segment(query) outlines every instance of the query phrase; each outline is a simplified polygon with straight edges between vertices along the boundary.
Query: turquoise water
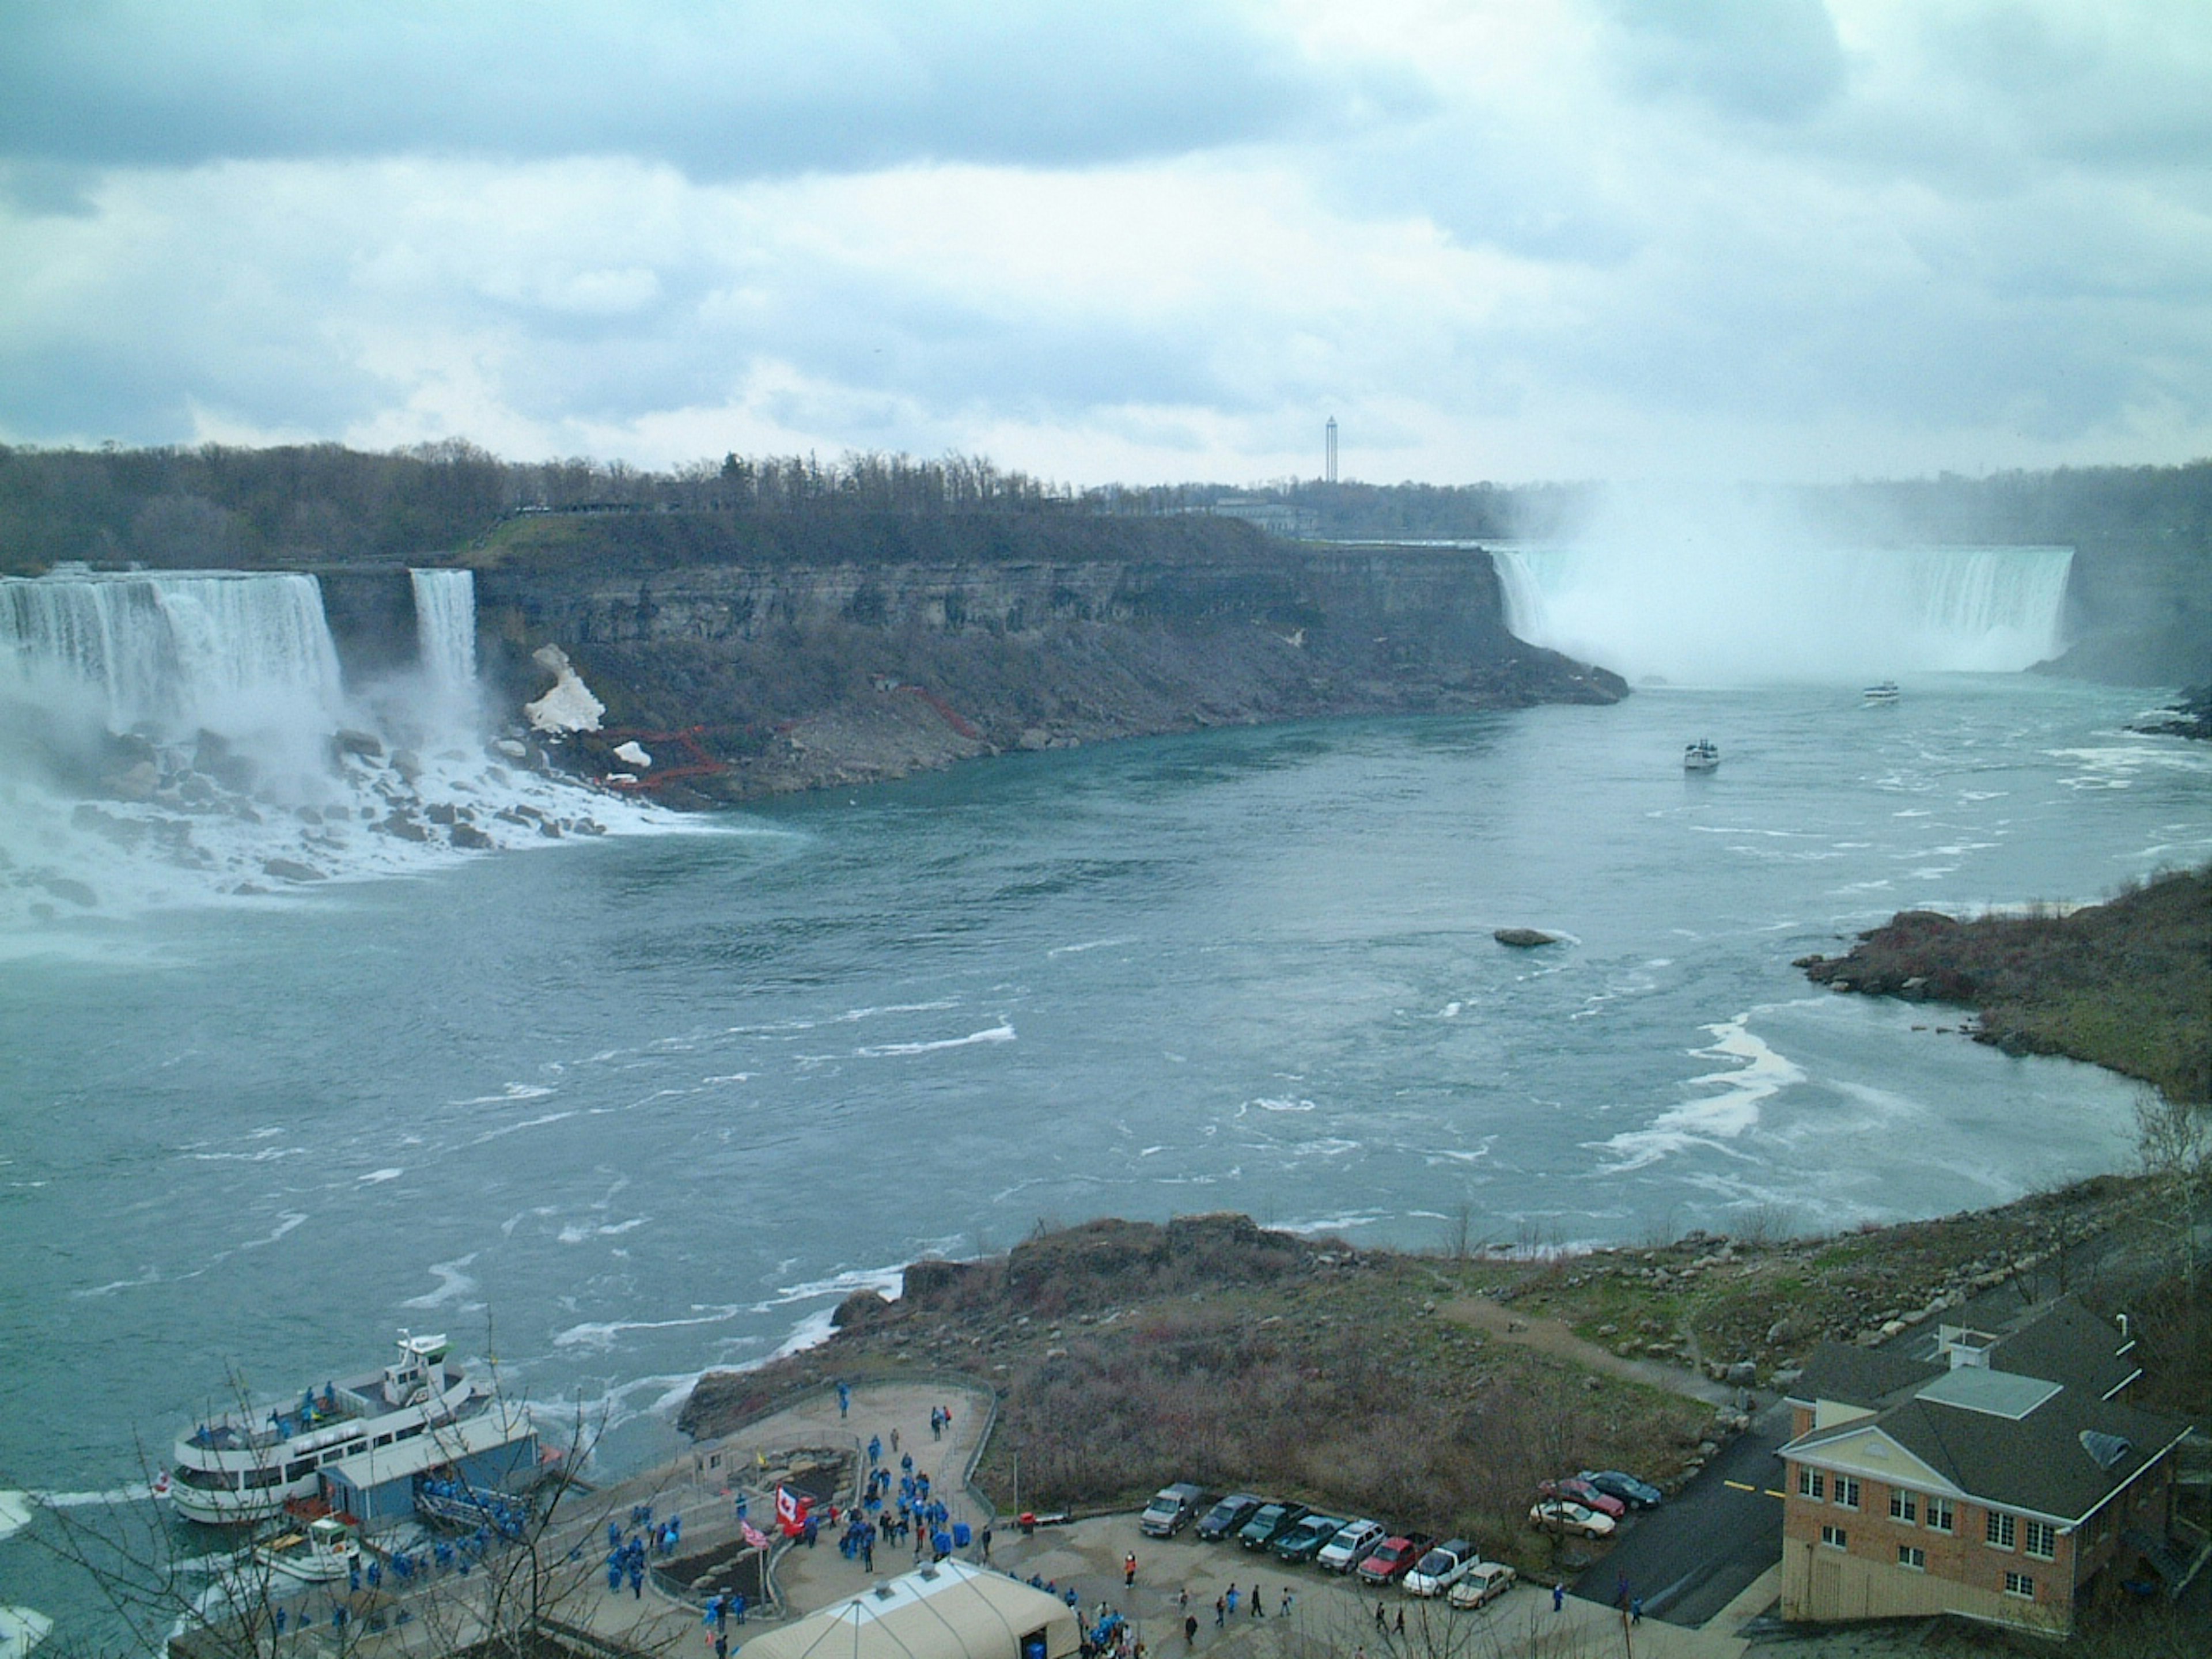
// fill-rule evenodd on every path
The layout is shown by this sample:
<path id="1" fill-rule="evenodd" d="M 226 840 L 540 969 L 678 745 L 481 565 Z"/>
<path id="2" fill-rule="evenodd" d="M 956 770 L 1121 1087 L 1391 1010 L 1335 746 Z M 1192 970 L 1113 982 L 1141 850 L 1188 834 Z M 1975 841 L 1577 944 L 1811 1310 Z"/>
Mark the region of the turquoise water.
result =
<path id="1" fill-rule="evenodd" d="M 2013 1060 L 1930 1028 L 1954 1016 L 1815 991 L 1789 964 L 1902 908 L 2097 899 L 2129 878 L 2212 856 L 2212 750 L 2124 732 L 2142 696 L 2018 676 L 1916 682 L 1899 708 L 1867 709 L 1848 689 L 1643 692 L 1619 707 L 1249 729 L 1017 758 L 702 821 L 696 830 L 483 855 L 423 874 L 46 934 L 0 969 L 0 1485 L 82 1495 L 115 1491 L 237 1371 L 256 1389 L 284 1393 L 380 1358 L 394 1327 L 450 1330 L 463 1353 L 496 1353 L 510 1386 L 611 1422 L 607 1458 L 634 1462 L 667 1443 L 665 1412 L 699 1370 L 758 1359 L 818 1329 L 840 1296 L 922 1253 L 1004 1249 L 1042 1222 L 1238 1208 L 1270 1223 L 1419 1249 L 1444 1244 L 1467 1206 L 1475 1238 L 1537 1247 L 1783 1222 L 1806 1231 L 1960 1209 L 2127 1162 L 2130 1086 L 2069 1062 Z M 71 1598 L 21 1540 L 0 1547 L 11 1597 L 53 1608 Z M 1685 777 L 1681 744 L 1710 733 L 1725 757 L 1717 775 Z M 1561 946 L 1515 952 L 1489 937 L 1510 924 L 1561 933 Z"/>

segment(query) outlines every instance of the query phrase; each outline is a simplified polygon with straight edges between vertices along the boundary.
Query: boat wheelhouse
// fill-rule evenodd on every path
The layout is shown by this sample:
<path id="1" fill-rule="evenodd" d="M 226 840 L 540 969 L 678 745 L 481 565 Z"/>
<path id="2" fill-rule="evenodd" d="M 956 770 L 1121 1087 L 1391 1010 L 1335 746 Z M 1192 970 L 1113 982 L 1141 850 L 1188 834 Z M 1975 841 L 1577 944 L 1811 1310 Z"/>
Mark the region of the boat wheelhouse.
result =
<path id="1" fill-rule="evenodd" d="M 216 1525 L 252 1523 L 276 1516 L 289 1500 L 315 1496 L 321 1469 L 361 1454 L 414 1439 L 434 1429 L 479 1415 L 493 1402 L 491 1392 L 448 1360 L 445 1336 L 412 1336 L 403 1330 L 398 1340 L 398 1358 L 379 1370 L 305 1390 L 295 1403 L 246 1408 L 204 1421 L 177 1439 L 167 1488 L 173 1506 L 185 1519 Z"/>

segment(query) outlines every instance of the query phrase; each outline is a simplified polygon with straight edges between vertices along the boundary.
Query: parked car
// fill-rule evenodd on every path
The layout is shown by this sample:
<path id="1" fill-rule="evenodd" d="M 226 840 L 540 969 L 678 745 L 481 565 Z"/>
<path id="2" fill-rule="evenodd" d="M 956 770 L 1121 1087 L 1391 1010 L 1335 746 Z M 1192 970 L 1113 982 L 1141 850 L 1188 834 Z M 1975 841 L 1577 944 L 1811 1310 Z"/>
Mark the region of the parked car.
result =
<path id="1" fill-rule="evenodd" d="M 1288 1564 L 1312 1560 L 1345 1524 L 1345 1517 L 1311 1513 L 1279 1535 L 1271 1547 L 1273 1553 Z"/>
<path id="2" fill-rule="evenodd" d="M 1451 1589 L 1448 1596 L 1450 1607 L 1460 1609 L 1479 1609 L 1504 1593 L 1516 1581 L 1517 1571 L 1510 1564 L 1477 1561 Z"/>
<path id="3" fill-rule="evenodd" d="M 1613 1534 L 1615 1524 L 1612 1517 L 1571 1500 L 1555 1498 L 1540 1501 L 1528 1512 L 1530 1522 L 1540 1529 L 1580 1535 L 1593 1539 L 1605 1539 Z"/>
<path id="4" fill-rule="evenodd" d="M 1355 1571 L 1363 1582 L 1377 1586 L 1395 1582 L 1409 1571 L 1425 1549 L 1429 1540 L 1419 1534 L 1394 1536 L 1386 1540 L 1361 1561 Z"/>
<path id="5" fill-rule="evenodd" d="M 1248 1520 L 1237 1534 L 1239 1543 L 1247 1550 L 1264 1550 L 1311 1511 L 1305 1506 L 1278 1499 L 1266 1504 Z"/>
<path id="6" fill-rule="evenodd" d="M 1218 1541 L 1233 1534 L 1259 1510 L 1265 1500 L 1254 1495 L 1237 1493 L 1224 1497 L 1205 1515 L 1197 1526 L 1196 1537 L 1206 1541 Z"/>
<path id="7" fill-rule="evenodd" d="M 1402 1586 L 1409 1594 L 1420 1597 L 1431 1597 L 1446 1593 L 1478 1559 L 1478 1553 L 1473 1542 L 1455 1538 L 1433 1547 L 1422 1554 L 1402 1580 Z"/>
<path id="8" fill-rule="evenodd" d="M 1658 1488 L 1625 1473 L 1615 1470 L 1593 1471 L 1582 1471 L 1579 1478 L 1598 1490 L 1622 1501 L 1632 1510 L 1644 1510 L 1657 1507 L 1663 1501 L 1663 1495 Z"/>
<path id="9" fill-rule="evenodd" d="M 1201 1487 L 1191 1483 L 1175 1483 L 1158 1492 L 1139 1516 L 1139 1531 L 1155 1537 L 1171 1537 L 1198 1516 L 1205 1503 L 1205 1494 Z"/>
<path id="10" fill-rule="evenodd" d="M 1360 1518 L 1347 1522 L 1322 1548 L 1315 1558 L 1316 1565 L 1328 1571 L 1343 1573 L 1351 1572 L 1370 1552 L 1389 1535 L 1386 1528 L 1373 1520 Z"/>
<path id="11" fill-rule="evenodd" d="M 1566 1498 L 1607 1515 L 1617 1521 L 1626 1516 L 1626 1506 L 1620 1499 L 1606 1493 L 1588 1481 L 1577 1478 L 1540 1483 L 1538 1488 L 1539 1497 Z"/>

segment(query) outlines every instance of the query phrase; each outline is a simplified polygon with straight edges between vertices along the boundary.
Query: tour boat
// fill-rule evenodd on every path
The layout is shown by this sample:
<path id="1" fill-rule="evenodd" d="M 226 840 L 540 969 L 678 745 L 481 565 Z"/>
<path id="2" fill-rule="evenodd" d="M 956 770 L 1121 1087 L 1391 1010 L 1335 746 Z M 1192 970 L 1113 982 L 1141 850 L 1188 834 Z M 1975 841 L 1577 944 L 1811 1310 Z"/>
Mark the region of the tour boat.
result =
<path id="1" fill-rule="evenodd" d="M 1894 681 L 1884 681 L 1866 687 L 1863 694 L 1867 704 L 1886 704 L 1897 702 L 1900 696 L 1900 689 Z"/>
<path id="2" fill-rule="evenodd" d="M 336 1516 L 324 1516 L 311 1522 L 304 1532 L 292 1529 L 255 1547 L 254 1557 L 273 1572 L 310 1583 L 347 1578 L 362 1563 L 361 1547 L 352 1527 Z"/>
<path id="3" fill-rule="evenodd" d="M 447 1359 L 445 1336 L 415 1336 L 401 1332 L 397 1360 L 377 1370 L 307 1389 L 295 1402 L 275 1407 L 249 1407 L 201 1422 L 175 1441 L 173 1468 L 167 1473 L 167 1495 L 180 1516 L 198 1522 L 222 1525 L 258 1522 L 278 1515 L 289 1500 L 316 1496 L 320 1468 L 362 1452 L 412 1439 L 431 1429 L 477 1415 L 493 1402 L 490 1391 Z"/>
<path id="4" fill-rule="evenodd" d="M 1686 772 L 1709 772 L 1717 769 L 1720 761 L 1719 750 L 1710 738 L 1700 738 L 1686 745 L 1683 763 Z"/>

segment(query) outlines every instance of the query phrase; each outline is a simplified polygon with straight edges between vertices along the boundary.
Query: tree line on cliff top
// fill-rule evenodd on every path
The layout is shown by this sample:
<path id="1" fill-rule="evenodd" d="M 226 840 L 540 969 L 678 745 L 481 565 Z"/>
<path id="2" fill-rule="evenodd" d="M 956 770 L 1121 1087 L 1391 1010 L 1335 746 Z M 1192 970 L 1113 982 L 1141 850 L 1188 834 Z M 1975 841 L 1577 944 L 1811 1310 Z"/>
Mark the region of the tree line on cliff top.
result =
<path id="1" fill-rule="evenodd" d="M 586 459 L 508 462 L 462 440 L 451 440 L 381 453 L 325 443 L 254 448 L 215 444 L 137 449 L 0 447 L 0 570 L 27 574 L 64 561 L 226 568 L 434 559 L 453 554 L 517 515 L 665 512 L 825 521 L 1042 515 L 1117 518 L 1236 513 L 1252 501 L 1299 510 L 1313 533 L 1328 538 L 1481 539 L 1562 534 L 1589 502 L 1595 487 L 1574 483 L 1433 485 L 1286 479 L 1246 489 L 1203 483 L 1075 489 L 963 454 L 930 459 L 873 453 L 698 460 L 661 472 Z M 2177 467 L 2075 469 L 1769 491 L 1812 520 L 1864 539 L 2075 542 L 2118 534 L 2201 546 L 2212 533 L 2212 460 Z"/>

